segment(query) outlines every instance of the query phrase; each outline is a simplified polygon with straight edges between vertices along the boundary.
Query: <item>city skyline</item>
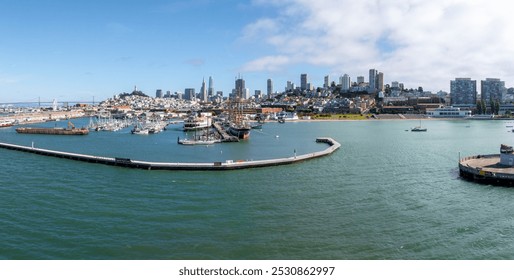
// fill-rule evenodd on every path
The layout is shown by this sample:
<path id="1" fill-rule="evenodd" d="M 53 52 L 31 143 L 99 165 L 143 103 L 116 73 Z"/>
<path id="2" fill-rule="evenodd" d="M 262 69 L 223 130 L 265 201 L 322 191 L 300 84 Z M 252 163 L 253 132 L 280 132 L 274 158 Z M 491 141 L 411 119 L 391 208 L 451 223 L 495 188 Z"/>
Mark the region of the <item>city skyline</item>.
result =
<path id="1" fill-rule="evenodd" d="M 509 59 L 514 53 L 508 32 L 514 25 L 514 19 L 510 18 L 508 6 L 513 4 L 496 1 L 435 1 L 427 2 L 397 1 L 390 3 L 371 1 L 303 1 L 299 0 L 277 1 L 260 0 L 250 1 L 213 1 L 209 0 L 177 1 L 126 2 L 124 6 L 110 1 L 55 1 L 8 2 L 0 3 L 0 26 L 4 39 L 0 49 L 0 103 L 17 101 L 34 102 L 38 100 L 102 100 L 122 92 L 130 92 L 135 85 L 150 96 L 158 89 L 174 92 L 184 92 L 186 88 L 200 89 L 202 78 L 212 77 L 216 83 L 216 89 L 228 96 L 234 86 L 235 77 L 241 72 L 249 89 L 266 92 L 268 79 L 272 79 L 275 91 L 281 91 L 289 81 L 301 86 L 300 74 L 308 74 L 308 82 L 316 87 L 323 87 L 325 75 L 337 83 L 340 77 L 347 73 L 353 82 L 360 76 L 366 77 L 369 69 L 377 69 L 385 75 L 384 85 L 398 80 L 408 88 L 420 87 L 435 92 L 442 90 L 450 92 L 450 80 L 461 77 L 483 80 L 487 78 L 498 78 L 506 82 L 506 87 L 513 86 L 514 68 Z"/>

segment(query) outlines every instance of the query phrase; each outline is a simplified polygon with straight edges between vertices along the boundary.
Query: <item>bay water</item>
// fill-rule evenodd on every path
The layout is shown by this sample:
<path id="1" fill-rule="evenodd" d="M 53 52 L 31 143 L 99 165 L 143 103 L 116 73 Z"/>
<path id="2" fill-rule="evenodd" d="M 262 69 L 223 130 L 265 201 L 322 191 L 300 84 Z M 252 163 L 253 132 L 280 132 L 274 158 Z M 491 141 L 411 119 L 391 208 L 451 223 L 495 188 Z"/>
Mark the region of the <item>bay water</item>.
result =
<path id="1" fill-rule="evenodd" d="M 418 134 L 409 130 L 420 121 L 357 121 L 266 123 L 261 130 L 254 130 L 249 141 L 192 147 L 177 145 L 177 139 L 186 137 L 179 124 L 169 126 L 167 131 L 153 135 L 131 135 L 128 129 L 116 132 L 91 132 L 88 136 L 18 135 L 12 127 L 0 129 L 0 142 L 102 156 L 169 162 L 205 162 L 277 158 L 325 150 L 326 144 L 315 143 L 316 137 L 331 137 L 343 145 L 335 154 L 291 165 L 232 171 L 156 171 L 129 169 L 74 161 L 0 149 L 0 259 L 287 259 L 514 259 L 514 189 L 477 184 L 459 179 L 457 167 L 459 156 L 499 153 L 500 144 L 514 144 L 509 121 L 426 120 L 421 124 L 429 130 Z M 64 121 L 39 124 L 39 126 L 67 126 Z M 86 125 L 89 119 L 74 120 L 76 126 Z"/>

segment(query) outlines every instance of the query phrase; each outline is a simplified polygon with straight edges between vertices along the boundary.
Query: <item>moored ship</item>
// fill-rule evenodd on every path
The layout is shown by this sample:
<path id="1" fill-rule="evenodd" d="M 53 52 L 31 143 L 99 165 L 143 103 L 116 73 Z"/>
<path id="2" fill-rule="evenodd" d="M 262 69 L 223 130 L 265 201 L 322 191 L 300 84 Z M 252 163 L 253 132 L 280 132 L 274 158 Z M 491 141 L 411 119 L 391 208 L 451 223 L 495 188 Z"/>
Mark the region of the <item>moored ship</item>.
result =
<path id="1" fill-rule="evenodd" d="M 184 124 L 183 127 L 184 131 L 198 130 L 210 127 L 211 125 L 211 115 L 206 113 L 199 113 L 193 112 L 184 120 Z"/>
<path id="2" fill-rule="evenodd" d="M 69 122 L 67 127 L 66 128 L 60 127 L 49 128 L 39 127 L 22 127 L 16 128 L 16 132 L 18 133 L 27 134 L 39 134 L 62 135 L 87 135 L 90 131 L 86 128 L 75 128 L 74 125 Z"/>
<path id="3" fill-rule="evenodd" d="M 242 99 L 242 90 L 244 87 L 244 81 L 240 77 L 236 82 L 236 95 L 233 100 L 229 105 L 230 117 L 230 121 L 228 131 L 228 133 L 240 139 L 248 139 L 250 136 L 251 126 L 245 118 L 243 114 L 243 108 L 244 102 Z"/>

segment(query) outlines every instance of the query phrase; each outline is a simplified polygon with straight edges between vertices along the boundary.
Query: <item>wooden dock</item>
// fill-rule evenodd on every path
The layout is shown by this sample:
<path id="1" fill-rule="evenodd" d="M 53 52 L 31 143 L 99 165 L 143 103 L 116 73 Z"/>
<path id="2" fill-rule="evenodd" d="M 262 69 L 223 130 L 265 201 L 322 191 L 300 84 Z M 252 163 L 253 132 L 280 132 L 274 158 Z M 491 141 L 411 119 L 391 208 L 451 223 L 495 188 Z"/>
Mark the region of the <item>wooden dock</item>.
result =
<path id="1" fill-rule="evenodd" d="M 238 137 L 228 134 L 224 128 L 218 123 L 213 123 L 213 125 L 212 125 L 219 134 L 222 142 L 239 142 L 239 141 Z"/>
<path id="2" fill-rule="evenodd" d="M 204 170 L 215 171 L 228 170 L 243 169 L 282 165 L 296 163 L 311 159 L 329 155 L 336 151 L 341 145 L 332 138 L 316 138 L 317 142 L 327 143 L 329 146 L 327 149 L 317 152 L 301 155 L 295 155 L 291 157 L 263 160 L 241 161 L 236 161 L 228 160 L 224 162 L 198 163 L 183 163 L 151 162 L 135 160 L 128 158 L 118 158 L 104 157 L 51 150 L 5 143 L 0 143 L 0 148 L 25 152 L 41 155 L 61 158 L 79 161 L 122 167 L 152 170 Z"/>

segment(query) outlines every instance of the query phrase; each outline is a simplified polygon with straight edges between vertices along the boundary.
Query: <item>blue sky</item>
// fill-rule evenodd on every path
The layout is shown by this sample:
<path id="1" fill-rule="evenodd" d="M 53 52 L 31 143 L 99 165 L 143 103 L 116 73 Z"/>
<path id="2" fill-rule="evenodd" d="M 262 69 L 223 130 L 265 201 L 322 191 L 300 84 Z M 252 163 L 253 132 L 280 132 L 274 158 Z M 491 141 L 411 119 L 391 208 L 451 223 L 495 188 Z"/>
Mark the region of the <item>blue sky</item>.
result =
<path id="1" fill-rule="evenodd" d="M 442 0 L 429 1 L 403 0 L 392 1 L 304 0 L 252 0 L 245 1 L 217 0 L 168 1 L 162 0 L 138 1 L 79 0 L 69 1 L 45 0 L 0 0 L 0 103 L 20 101 L 28 102 L 40 100 L 77 101 L 102 100 L 121 92 L 130 92 L 134 85 L 153 97 L 156 89 L 180 91 L 190 87 L 199 89 L 203 78 L 214 77 L 215 90 L 223 90 L 226 96 L 234 85 L 234 79 L 240 72 L 251 91 L 266 89 L 266 79 L 273 78 L 276 90 L 283 90 L 287 79 L 299 84 L 300 73 L 308 73 L 312 83 L 317 86 L 322 85 L 324 75 L 330 74 L 332 80 L 347 72 L 354 81 L 357 75 L 367 76 L 368 69 L 375 68 L 385 73 L 385 82 L 400 81 L 411 87 L 422 86 L 429 91 L 449 90 L 449 81 L 457 77 L 470 77 L 479 81 L 488 77 L 504 79 L 508 87 L 514 76 L 514 64 L 510 62 L 514 54 L 514 47 L 509 30 L 514 30 L 509 4 L 495 0 L 484 1 Z"/>

